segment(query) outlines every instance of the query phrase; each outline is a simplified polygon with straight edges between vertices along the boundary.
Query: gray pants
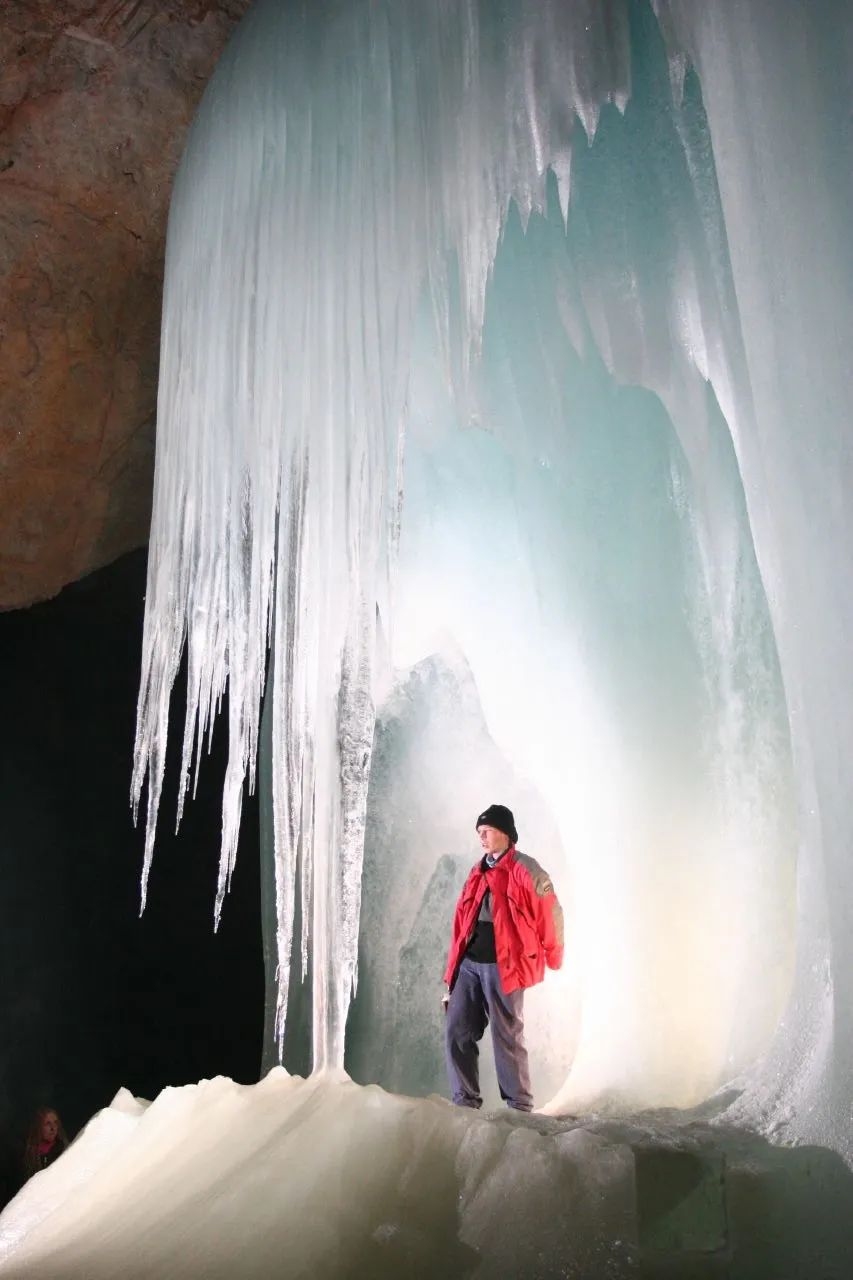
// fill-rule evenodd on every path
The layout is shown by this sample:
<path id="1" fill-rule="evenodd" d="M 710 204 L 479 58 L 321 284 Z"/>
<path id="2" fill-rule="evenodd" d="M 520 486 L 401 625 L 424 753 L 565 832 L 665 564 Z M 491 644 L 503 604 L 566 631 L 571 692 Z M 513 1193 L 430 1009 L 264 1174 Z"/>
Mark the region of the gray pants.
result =
<path id="1" fill-rule="evenodd" d="M 517 990 L 508 995 L 502 990 L 496 964 L 480 963 L 463 958 L 447 1009 L 446 1020 L 446 1061 L 453 1103 L 475 1109 L 482 1106 L 479 1084 L 478 1043 L 490 1022 L 496 1071 L 501 1096 L 511 1108 L 530 1112 L 533 1104 L 529 1076 L 528 1057 L 523 1034 L 523 991 Z"/>

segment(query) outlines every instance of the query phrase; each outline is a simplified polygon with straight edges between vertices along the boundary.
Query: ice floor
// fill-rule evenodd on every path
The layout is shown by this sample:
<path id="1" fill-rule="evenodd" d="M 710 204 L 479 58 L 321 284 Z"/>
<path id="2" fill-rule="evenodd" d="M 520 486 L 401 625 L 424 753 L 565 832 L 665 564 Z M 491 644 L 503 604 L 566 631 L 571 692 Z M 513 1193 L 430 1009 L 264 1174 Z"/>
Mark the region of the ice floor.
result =
<path id="1" fill-rule="evenodd" d="M 814 1148 L 774 1148 L 755 1135 L 724 1129 L 705 1119 L 663 1112 L 620 1121 L 459 1112 L 442 1099 L 412 1099 L 329 1077 L 296 1078 L 277 1069 L 254 1087 L 221 1078 L 163 1091 L 150 1106 L 122 1091 L 88 1126 L 57 1164 L 33 1178 L 0 1217 L 0 1276 L 71 1280 L 185 1280 L 268 1280 L 275 1278 L 509 1278 L 669 1276 L 820 1280 L 848 1279 L 853 1217 L 853 1176 L 836 1154 Z"/>

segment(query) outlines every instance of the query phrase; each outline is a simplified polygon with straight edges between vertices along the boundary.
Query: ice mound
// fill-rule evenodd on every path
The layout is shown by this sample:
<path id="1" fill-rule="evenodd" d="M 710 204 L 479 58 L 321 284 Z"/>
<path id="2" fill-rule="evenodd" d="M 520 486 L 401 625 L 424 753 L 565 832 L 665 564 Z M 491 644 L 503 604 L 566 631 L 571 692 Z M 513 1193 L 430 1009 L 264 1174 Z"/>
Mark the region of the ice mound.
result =
<path id="1" fill-rule="evenodd" d="M 837 1153 L 814 1147 L 774 1147 L 750 1131 L 726 1127 L 725 1095 L 699 1112 L 650 1111 L 631 1117 L 557 1117 L 457 1110 L 441 1098 L 414 1099 L 355 1084 L 341 1073 L 299 1078 L 277 1068 L 256 1086 L 240 1086 L 225 1077 L 164 1091 L 149 1105 L 121 1090 L 54 1166 L 35 1176 L 0 1217 L 0 1277 L 45 1280 L 443 1280 L 625 1280 L 631 1277 L 726 1277 L 744 1280 L 849 1280 L 849 1224 L 853 1219 L 853 1176 Z"/>
<path id="2" fill-rule="evenodd" d="M 634 1194 L 632 1152 L 618 1142 L 547 1120 L 460 1111 L 439 1098 L 410 1099 L 327 1074 L 303 1080 L 276 1068 L 256 1086 L 241 1086 L 224 1077 L 163 1091 L 151 1105 L 134 1101 L 124 1090 L 95 1117 L 60 1161 L 31 1180 L 0 1218 L 0 1274 L 60 1280 L 155 1279 L 247 1280 L 274 1277 L 518 1277 L 629 1274 Z"/>

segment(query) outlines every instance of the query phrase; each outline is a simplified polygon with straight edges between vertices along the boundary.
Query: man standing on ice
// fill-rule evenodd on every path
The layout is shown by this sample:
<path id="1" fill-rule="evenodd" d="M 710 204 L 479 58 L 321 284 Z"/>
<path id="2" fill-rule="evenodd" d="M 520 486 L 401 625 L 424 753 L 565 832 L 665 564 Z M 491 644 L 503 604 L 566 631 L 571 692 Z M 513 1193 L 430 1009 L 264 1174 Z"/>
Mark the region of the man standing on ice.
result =
<path id="1" fill-rule="evenodd" d="M 512 812 L 503 805 L 493 804 L 480 814 L 475 824 L 484 857 L 470 871 L 456 906 L 445 980 L 450 993 L 444 997 L 446 1010 L 446 1058 L 453 1103 L 476 1109 L 483 1105 L 479 1087 L 478 1044 L 490 1022 L 496 1070 L 501 1096 L 511 1108 L 529 1112 L 533 1105 L 523 1024 L 523 991 L 543 980 L 545 968 L 560 969 L 563 956 L 563 916 L 549 876 L 534 859 L 516 850 L 517 833 Z"/>

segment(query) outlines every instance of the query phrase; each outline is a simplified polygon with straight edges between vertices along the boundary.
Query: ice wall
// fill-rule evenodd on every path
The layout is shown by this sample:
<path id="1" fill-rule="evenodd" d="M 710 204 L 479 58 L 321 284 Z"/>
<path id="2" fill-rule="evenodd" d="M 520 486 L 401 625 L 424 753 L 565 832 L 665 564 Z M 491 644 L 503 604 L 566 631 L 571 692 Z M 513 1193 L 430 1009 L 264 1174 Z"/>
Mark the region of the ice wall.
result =
<path id="1" fill-rule="evenodd" d="M 634 1101 L 690 1101 L 745 1065 L 768 1040 L 785 999 L 794 937 L 793 850 L 799 836 L 797 987 L 782 1033 L 747 1098 L 777 1118 L 793 1105 L 804 1132 L 833 1129 L 832 1075 L 845 1062 L 844 991 L 849 899 L 842 859 L 850 836 L 841 769 L 852 721 L 843 658 L 851 607 L 846 565 L 834 549 L 848 545 L 843 404 L 850 251 L 842 235 L 848 168 L 834 162 L 846 139 L 832 112 L 850 22 L 840 6 L 665 4 L 605 4 L 413 3 L 289 6 L 266 0 L 251 11 L 207 91 L 176 186 L 169 226 L 155 491 L 134 793 L 149 775 L 148 869 L 153 848 L 170 690 L 184 642 L 191 670 L 184 757 L 188 776 L 227 679 L 231 757 L 224 802 L 220 911 L 233 857 L 244 774 L 253 775 L 268 640 L 272 639 L 272 766 L 279 1043 L 288 999 L 295 901 L 300 896 L 302 973 L 311 953 L 315 1063 L 340 1062 L 355 960 L 374 710 L 403 668 L 437 649 L 464 652 L 490 733 L 512 771 L 537 786 L 563 836 L 557 877 L 572 891 L 574 1005 L 582 1007 L 578 1057 L 563 1100 L 612 1091 Z"/>
<path id="2" fill-rule="evenodd" d="M 658 6 L 670 40 L 674 69 L 690 57 L 699 73 L 709 120 L 745 356 L 727 415 L 741 462 L 755 540 L 773 616 L 789 709 L 800 825 L 798 970 L 795 996 L 774 1050 L 746 1104 L 764 1110 L 769 1100 L 780 1119 L 853 1153 L 847 1093 L 853 1044 L 849 949 L 852 897 L 850 875 L 851 813 L 843 763 L 853 747 L 853 700 L 846 656 L 853 619 L 853 596 L 848 559 L 840 549 L 851 545 L 850 383 L 848 354 L 851 335 L 851 147 L 839 104 L 849 99 L 853 16 L 845 3 L 696 6 L 677 2 Z M 723 381 L 717 360 L 709 368 L 716 386 Z"/>

